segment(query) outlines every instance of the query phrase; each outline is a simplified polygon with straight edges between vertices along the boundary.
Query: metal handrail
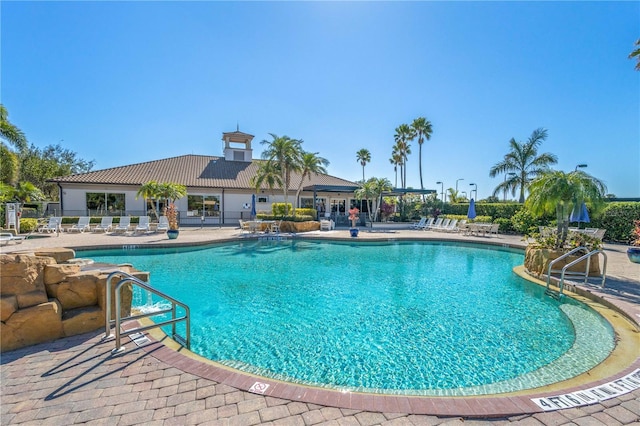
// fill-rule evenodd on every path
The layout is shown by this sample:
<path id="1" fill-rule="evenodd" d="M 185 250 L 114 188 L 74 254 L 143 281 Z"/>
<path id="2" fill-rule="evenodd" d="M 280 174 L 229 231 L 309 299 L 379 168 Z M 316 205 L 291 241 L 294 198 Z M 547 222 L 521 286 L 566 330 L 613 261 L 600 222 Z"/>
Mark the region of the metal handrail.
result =
<path id="1" fill-rule="evenodd" d="M 121 335 L 128 335 L 171 324 L 172 326 L 172 338 L 190 350 L 190 310 L 187 305 L 152 287 L 147 283 L 127 273 L 120 271 L 116 271 L 109 274 L 106 284 L 105 333 L 103 340 L 107 339 L 111 337 L 111 325 L 115 324 L 115 342 L 116 346 L 112 353 L 121 353 L 125 348 L 121 343 Z M 121 319 L 121 289 L 128 281 L 158 296 L 171 302 L 171 308 L 156 311 L 144 314 L 132 315 Z M 159 322 L 146 326 L 121 331 L 121 322 L 124 320 L 131 320 L 164 314 L 166 313 L 172 313 L 172 319 Z M 116 276 L 124 277 L 115 285 L 115 319 L 111 321 L 111 285 L 112 279 Z M 181 321 L 186 321 L 186 337 L 182 337 L 176 333 L 176 323 Z M 183 308 L 185 312 L 184 316 L 176 318 L 176 306 Z"/>
<path id="2" fill-rule="evenodd" d="M 559 287 L 559 293 L 561 296 L 563 291 L 564 285 L 564 279 L 567 269 L 585 260 L 586 258 L 586 264 L 584 284 L 587 284 L 588 280 L 588 276 L 590 265 L 590 260 L 593 255 L 598 254 L 602 254 L 604 258 L 602 276 L 601 287 L 604 288 L 605 286 L 606 275 L 607 257 L 606 253 L 602 250 L 594 250 L 573 261 L 563 267 L 560 278 Z"/>
<path id="3" fill-rule="evenodd" d="M 577 252 L 582 250 L 588 253 L 588 249 L 585 247 L 581 246 L 573 249 L 572 250 L 553 260 L 549 263 L 547 273 L 546 292 L 550 291 L 550 282 L 552 270 L 552 266 L 556 263 L 573 254 Z"/>

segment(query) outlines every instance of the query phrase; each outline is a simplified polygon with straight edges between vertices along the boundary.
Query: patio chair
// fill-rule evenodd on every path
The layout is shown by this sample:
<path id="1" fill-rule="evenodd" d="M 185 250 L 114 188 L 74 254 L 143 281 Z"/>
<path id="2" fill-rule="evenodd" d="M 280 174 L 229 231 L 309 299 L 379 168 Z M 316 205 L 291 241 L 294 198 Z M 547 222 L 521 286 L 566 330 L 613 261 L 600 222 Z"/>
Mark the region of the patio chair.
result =
<path id="1" fill-rule="evenodd" d="M 61 217 L 50 217 L 48 223 L 42 226 L 38 229 L 38 232 L 42 233 L 46 231 L 48 233 L 56 232 L 56 231 L 60 230 L 62 219 Z"/>
<path id="2" fill-rule="evenodd" d="M 168 218 L 164 215 L 159 217 L 159 219 L 158 224 L 156 228 L 156 232 L 161 231 L 165 232 L 169 230 L 169 225 Z"/>
<path id="3" fill-rule="evenodd" d="M 250 226 L 249 222 L 245 221 L 240 219 L 239 221 L 241 233 L 249 233 L 252 231 Z"/>
<path id="4" fill-rule="evenodd" d="M 597 230 L 593 233 L 593 237 L 601 241 L 602 241 L 605 234 L 606 233 L 606 229 L 595 229 Z"/>
<path id="5" fill-rule="evenodd" d="M 430 225 L 425 227 L 425 230 L 433 230 L 437 228 L 442 224 L 443 220 L 443 218 L 438 218 L 435 222 Z"/>
<path id="6" fill-rule="evenodd" d="M 150 230 L 150 217 L 148 216 L 140 216 L 138 225 L 135 228 L 135 233 L 142 232 L 149 232 Z"/>
<path id="7" fill-rule="evenodd" d="M 410 229 L 424 229 L 425 224 L 427 220 L 427 218 L 426 217 L 422 217 L 419 222 L 414 223 L 410 225 Z"/>
<path id="8" fill-rule="evenodd" d="M 432 217 L 430 218 L 429 218 L 421 229 L 422 230 L 424 231 L 429 229 L 429 227 L 433 225 L 435 219 Z"/>
<path id="9" fill-rule="evenodd" d="M 280 221 L 276 221 L 270 225 L 270 232 L 273 233 L 278 233 L 278 235 L 280 231 L 280 227 L 282 220 L 278 220 Z"/>
<path id="10" fill-rule="evenodd" d="M 491 234 L 498 236 L 499 230 L 499 224 L 492 224 L 491 227 L 488 232 L 489 236 L 493 235 Z"/>
<path id="11" fill-rule="evenodd" d="M 436 226 L 434 224 L 433 230 L 438 231 L 442 230 L 447 228 L 447 227 L 451 221 L 451 219 L 444 219 L 441 223 L 440 225 Z"/>
<path id="12" fill-rule="evenodd" d="M 127 232 L 129 229 L 131 225 L 130 221 L 131 221 L 130 217 L 128 216 L 121 216 L 118 225 L 114 228 L 114 232 Z"/>
<path id="13" fill-rule="evenodd" d="M 455 232 L 457 228 L 458 219 L 452 219 L 447 226 L 440 229 L 441 231 L 448 232 Z"/>
<path id="14" fill-rule="evenodd" d="M 16 236 L 11 233 L 0 233 L 0 245 L 6 245 L 10 242 L 15 242 L 18 244 L 22 243 L 23 240 L 24 242 L 25 237 L 23 236 Z"/>
<path id="15" fill-rule="evenodd" d="M 96 232 L 101 231 L 106 233 L 107 232 L 112 230 L 112 227 L 113 217 L 109 216 L 103 216 L 100 224 L 95 226 L 92 232 Z"/>
<path id="16" fill-rule="evenodd" d="M 67 229 L 67 232 L 73 232 L 77 231 L 82 233 L 86 231 L 86 230 L 90 230 L 90 217 L 79 217 L 78 222 Z"/>

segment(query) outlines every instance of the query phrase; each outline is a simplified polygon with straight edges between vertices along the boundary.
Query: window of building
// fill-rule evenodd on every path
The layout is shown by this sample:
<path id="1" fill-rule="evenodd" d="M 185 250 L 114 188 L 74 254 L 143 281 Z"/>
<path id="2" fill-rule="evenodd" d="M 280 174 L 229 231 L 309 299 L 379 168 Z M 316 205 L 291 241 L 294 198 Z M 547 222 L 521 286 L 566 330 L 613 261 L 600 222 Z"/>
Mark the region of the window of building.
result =
<path id="1" fill-rule="evenodd" d="M 187 217 L 193 217 L 197 216 L 204 217 L 218 217 L 220 214 L 220 197 L 216 195 L 187 195 L 188 204 Z"/>
<path id="2" fill-rule="evenodd" d="M 125 201 L 125 193 L 94 193 L 86 192 L 86 206 L 88 215 L 124 215 L 126 210 Z"/>

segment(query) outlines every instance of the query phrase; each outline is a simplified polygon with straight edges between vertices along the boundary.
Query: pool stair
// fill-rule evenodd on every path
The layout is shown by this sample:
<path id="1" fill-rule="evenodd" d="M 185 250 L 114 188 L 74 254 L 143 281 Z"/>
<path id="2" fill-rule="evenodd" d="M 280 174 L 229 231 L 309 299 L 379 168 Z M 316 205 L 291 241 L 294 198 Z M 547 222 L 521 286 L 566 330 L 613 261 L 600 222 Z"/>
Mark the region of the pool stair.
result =
<path id="1" fill-rule="evenodd" d="M 121 344 L 121 335 L 128 336 L 139 346 L 145 338 L 142 332 L 167 325 L 172 325 L 170 338 L 190 350 L 190 309 L 187 305 L 156 289 L 147 283 L 132 275 L 121 271 L 114 271 L 107 277 L 106 286 L 105 334 L 102 338 L 103 341 L 111 338 L 111 328 L 115 325 L 115 347 L 112 351 L 113 355 L 122 354 L 125 350 L 125 346 Z M 127 282 L 139 287 L 171 303 L 170 308 L 161 309 L 129 316 L 123 318 L 121 310 L 121 289 Z M 123 330 L 121 325 L 124 320 L 135 320 L 171 313 L 171 319 L 155 322 L 150 325 L 131 328 Z M 111 319 L 112 280 L 116 277 L 121 277 L 114 288 L 115 304 L 114 320 Z M 176 324 L 183 321 L 186 325 L 185 336 L 178 334 L 176 328 Z M 177 316 L 177 306 L 183 309 L 185 315 Z"/>
<path id="2" fill-rule="evenodd" d="M 590 251 L 585 247 L 578 247 L 549 262 L 548 267 L 545 294 L 558 300 L 562 298 L 565 285 L 565 278 L 574 277 L 584 277 L 584 284 L 588 283 L 590 265 L 591 257 L 600 254 L 603 256 L 604 260 L 602 272 L 601 286 L 604 290 L 606 278 L 607 258 L 606 253 L 600 249 Z M 553 269 L 553 265 L 566 258 L 581 251 L 587 253 L 567 264 L 561 270 Z M 581 272 L 569 271 L 569 268 L 584 262 L 586 265 L 585 272 Z M 558 290 L 551 289 L 551 279 L 553 274 L 560 274 L 556 284 Z"/>

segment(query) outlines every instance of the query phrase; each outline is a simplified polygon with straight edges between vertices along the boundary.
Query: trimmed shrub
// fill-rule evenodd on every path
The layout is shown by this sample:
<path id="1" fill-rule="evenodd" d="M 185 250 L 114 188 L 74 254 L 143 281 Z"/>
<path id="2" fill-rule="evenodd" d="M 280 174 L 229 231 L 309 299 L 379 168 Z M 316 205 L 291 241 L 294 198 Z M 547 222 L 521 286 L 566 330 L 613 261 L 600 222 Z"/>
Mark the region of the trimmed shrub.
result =
<path id="1" fill-rule="evenodd" d="M 620 242 L 618 243 L 629 244 L 632 238 L 632 233 L 635 220 L 640 220 L 640 202 L 612 202 L 607 204 L 600 214 L 596 215 L 592 219 L 589 225 L 591 227 L 606 229 L 606 237 L 607 241 Z"/>
<path id="2" fill-rule="evenodd" d="M 524 208 L 515 213 L 511 219 L 511 223 L 513 228 L 517 233 L 525 235 L 530 235 L 537 232 L 539 227 L 542 223 L 541 219 L 536 218 L 528 209 Z"/>
<path id="3" fill-rule="evenodd" d="M 28 233 L 36 230 L 37 228 L 37 223 L 38 223 L 37 219 L 27 218 L 21 218 L 20 221 L 20 232 L 23 233 Z"/>
<path id="4" fill-rule="evenodd" d="M 503 233 L 504 234 L 510 234 L 515 233 L 515 231 L 513 227 L 512 220 L 509 218 L 504 218 L 500 217 L 495 219 L 494 223 L 500 224 L 499 225 L 499 232 Z"/>
<path id="5" fill-rule="evenodd" d="M 317 210 L 313 208 L 297 208 L 295 212 L 295 216 L 308 216 L 314 218 L 311 220 L 316 220 L 317 216 Z"/>
<path id="6" fill-rule="evenodd" d="M 285 205 L 285 203 L 272 203 L 272 215 L 281 217 L 285 215 L 285 206 L 287 206 L 288 206 L 288 211 L 290 212 L 293 210 L 292 205 L 290 202 Z"/>

